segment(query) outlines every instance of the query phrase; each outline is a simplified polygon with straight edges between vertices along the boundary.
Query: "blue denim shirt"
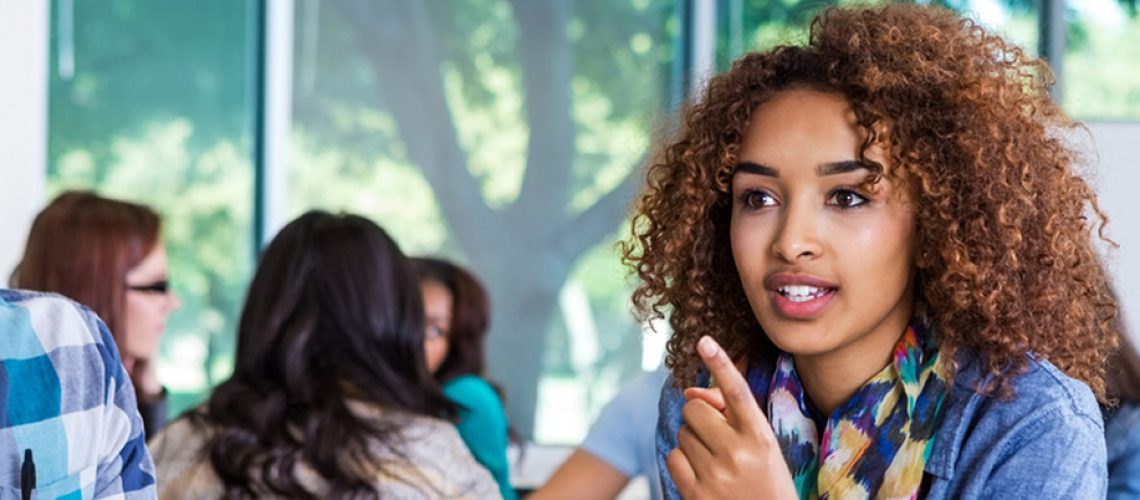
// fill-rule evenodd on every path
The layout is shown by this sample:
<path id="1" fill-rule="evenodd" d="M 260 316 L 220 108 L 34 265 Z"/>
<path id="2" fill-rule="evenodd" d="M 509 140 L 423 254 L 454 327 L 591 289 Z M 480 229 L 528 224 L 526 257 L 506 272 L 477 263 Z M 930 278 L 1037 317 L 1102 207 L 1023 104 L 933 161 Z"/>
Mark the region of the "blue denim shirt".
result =
<path id="1" fill-rule="evenodd" d="M 925 466 L 925 499 L 964 498 L 1105 499 L 1107 483 L 1106 448 L 1101 414 L 1095 397 L 1085 384 L 1068 377 L 1050 363 L 1031 356 L 1028 371 L 1013 380 L 1014 398 L 1006 399 L 982 395 L 975 389 L 983 380 L 981 367 L 975 362 L 963 361 L 947 400 L 948 404 L 929 459 Z M 665 466 L 665 455 L 677 446 L 677 433 L 682 423 L 681 409 L 686 402 L 671 377 L 662 388 L 657 431 L 657 460 L 666 499 L 681 498 Z M 698 384 L 707 385 L 707 372 L 698 376 Z"/>

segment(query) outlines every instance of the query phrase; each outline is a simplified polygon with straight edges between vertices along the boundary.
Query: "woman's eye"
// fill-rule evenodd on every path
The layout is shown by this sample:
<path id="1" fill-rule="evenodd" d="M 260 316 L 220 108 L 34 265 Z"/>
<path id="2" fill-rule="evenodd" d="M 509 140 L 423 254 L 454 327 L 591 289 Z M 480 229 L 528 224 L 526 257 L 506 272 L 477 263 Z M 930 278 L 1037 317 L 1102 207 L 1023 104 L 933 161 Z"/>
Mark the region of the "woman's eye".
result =
<path id="1" fill-rule="evenodd" d="M 869 201 L 865 197 L 852 190 L 838 190 L 832 194 L 828 202 L 830 204 L 844 209 L 851 208 L 855 208 L 865 204 Z"/>
<path id="2" fill-rule="evenodd" d="M 757 190 L 747 190 L 741 196 L 741 203 L 747 208 L 753 210 L 776 205 L 776 200 L 768 192 Z"/>
<path id="3" fill-rule="evenodd" d="M 426 335 L 428 339 L 442 338 L 444 335 L 441 329 L 437 326 L 433 325 L 429 325 L 426 332 Z"/>

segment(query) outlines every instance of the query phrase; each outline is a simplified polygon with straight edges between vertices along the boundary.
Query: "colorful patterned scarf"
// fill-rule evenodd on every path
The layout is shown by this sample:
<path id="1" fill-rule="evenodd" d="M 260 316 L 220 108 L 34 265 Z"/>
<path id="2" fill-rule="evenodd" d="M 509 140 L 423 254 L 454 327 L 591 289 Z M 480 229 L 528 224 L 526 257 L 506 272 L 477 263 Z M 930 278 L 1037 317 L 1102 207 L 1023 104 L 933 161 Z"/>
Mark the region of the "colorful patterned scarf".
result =
<path id="1" fill-rule="evenodd" d="M 779 356 L 768 390 L 767 400 L 768 415 L 794 480 L 801 499 L 898 498 L 917 498 L 922 481 L 924 466 L 931 452 L 947 389 L 946 382 L 937 369 L 938 349 L 924 322 L 916 322 L 908 328 L 896 345 L 892 362 L 872 378 L 827 418 L 821 440 L 816 422 L 824 422 L 823 417 L 806 402 L 804 390 L 796 373 L 791 355 L 784 353 Z"/>

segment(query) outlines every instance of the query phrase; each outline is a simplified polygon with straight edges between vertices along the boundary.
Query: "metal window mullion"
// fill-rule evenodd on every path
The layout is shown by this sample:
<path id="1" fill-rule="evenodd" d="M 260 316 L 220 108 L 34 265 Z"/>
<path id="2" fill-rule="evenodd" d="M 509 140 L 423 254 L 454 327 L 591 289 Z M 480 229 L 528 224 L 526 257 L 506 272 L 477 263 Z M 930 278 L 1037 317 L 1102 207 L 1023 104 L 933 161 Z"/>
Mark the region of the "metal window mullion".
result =
<path id="1" fill-rule="evenodd" d="M 717 9 L 717 0 L 693 0 L 692 17 L 692 35 L 689 40 L 691 44 L 691 70 L 689 74 L 689 95 L 694 98 L 699 98 L 708 80 L 715 74 L 716 68 Z"/>
<path id="2" fill-rule="evenodd" d="M 1040 0 L 1039 9 L 1038 28 L 1039 32 L 1038 49 L 1039 56 L 1051 65 L 1055 78 L 1055 83 L 1051 90 L 1054 99 L 1059 102 L 1063 95 L 1064 71 L 1064 60 L 1067 42 L 1067 25 L 1065 17 L 1065 5 L 1064 0 Z"/>
<path id="3" fill-rule="evenodd" d="M 253 141 L 254 181 L 253 233 L 255 253 L 261 249 L 284 223 L 285 212 L 284 201 L 287 195 L 288 156 L 292 116 L 292 85 L 294 2 L 259 0 L 254 8 L 255 33 L 256 37 L 254 59 L 252 136 Z"/>

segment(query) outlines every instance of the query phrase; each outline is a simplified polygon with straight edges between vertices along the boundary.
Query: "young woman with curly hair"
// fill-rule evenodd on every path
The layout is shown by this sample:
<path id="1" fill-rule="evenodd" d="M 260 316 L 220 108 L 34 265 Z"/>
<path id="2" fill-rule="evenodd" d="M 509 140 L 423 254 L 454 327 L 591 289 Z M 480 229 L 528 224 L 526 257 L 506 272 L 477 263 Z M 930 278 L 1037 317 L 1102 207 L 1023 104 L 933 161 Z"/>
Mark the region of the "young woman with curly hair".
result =
<path id="1" fill-rule="evenodd" d="M 1104 220 L 1091 187 L 1075 172 L 1079 154 L 1066 144 L 1066 132 L 1078 127 L 1049 99 L 1047 65 L 949 10 L 919 5 L 831 8 L 814 20 L 807 46 L 785 46 L 747 55 L 709 83 L 704 95 L 683 113 L 683 125 L 651 167 L 624 256 L 641 279 L 633 299 L 647 316 L 668 316 L 673 330 L 666 357 L 673 377 L 661 394 L 657 454 L 667 497 L 836 498 L 1085 498 L 1103 497 L 1106 479 L 1105 448 L 1098 398 L 1105 400 L 1104 366 L 1117 337 L 1116 306 L 1090 239 Z"/>

